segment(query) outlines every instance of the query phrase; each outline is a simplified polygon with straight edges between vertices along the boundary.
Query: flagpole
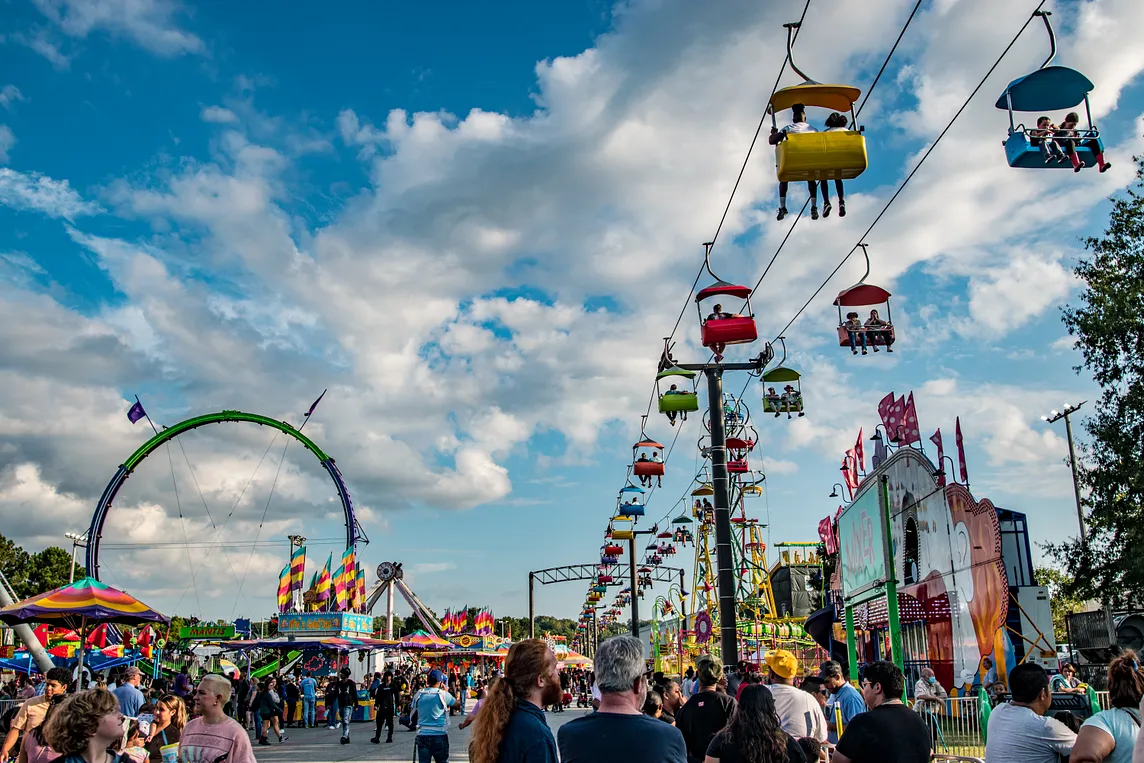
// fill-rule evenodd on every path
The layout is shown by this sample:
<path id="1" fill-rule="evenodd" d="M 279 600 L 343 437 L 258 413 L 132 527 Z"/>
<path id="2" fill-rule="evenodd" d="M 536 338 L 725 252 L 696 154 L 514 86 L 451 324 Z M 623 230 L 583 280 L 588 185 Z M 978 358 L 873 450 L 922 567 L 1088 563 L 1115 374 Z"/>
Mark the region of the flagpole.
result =
<path id="1" fill-rule="evenodd" d="M 135 395 L 135 399 L 140 408 L 143 412 L 146 419 L 156 435 L 159 433 L 155 425 L 146 411 L 145 407 L 142 406 L 141 401 L 138 395 Z"/>
<path id="2" fill-rule="evenodd" d="M 299 433 L 303 430 L 310 417 L 328 390 L 327 387 L 314 402 L 309 409 L 304 415 L 304 420 L 298 429 Z"/>

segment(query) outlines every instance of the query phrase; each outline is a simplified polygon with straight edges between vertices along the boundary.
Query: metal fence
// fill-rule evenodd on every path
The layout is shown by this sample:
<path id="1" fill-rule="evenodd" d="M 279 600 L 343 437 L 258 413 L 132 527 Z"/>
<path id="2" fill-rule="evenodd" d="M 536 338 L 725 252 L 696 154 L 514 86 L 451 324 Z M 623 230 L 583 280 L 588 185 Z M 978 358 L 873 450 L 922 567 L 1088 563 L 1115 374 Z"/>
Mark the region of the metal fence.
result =
<path id="1" fill-rule="evenodd" d="M 21 704 L 25 700 L 9 699 L 0 699 L 0 717 L 2 717 L 13 708 Z"/>
<path id="2" fill-rule="evenodd" d="M 981 724 L 979 700 L 975 695 L 965 697 L 951 697 L 940 703 L 927 703 L 922 715 L 931 733 L 933 751 L 935 755 L 954 756 L 945 760 L 952 760 L 967 757 L 983 757 L 985 749 L 984 734 Z"/>
<path id="3" fill-rule="evenodd" d="M 1110 695 L 1108 691 L 1096 691 L 1095 693 L 1100 707 L 1102 711 L 1111 709 L 1110 700 Z"/>

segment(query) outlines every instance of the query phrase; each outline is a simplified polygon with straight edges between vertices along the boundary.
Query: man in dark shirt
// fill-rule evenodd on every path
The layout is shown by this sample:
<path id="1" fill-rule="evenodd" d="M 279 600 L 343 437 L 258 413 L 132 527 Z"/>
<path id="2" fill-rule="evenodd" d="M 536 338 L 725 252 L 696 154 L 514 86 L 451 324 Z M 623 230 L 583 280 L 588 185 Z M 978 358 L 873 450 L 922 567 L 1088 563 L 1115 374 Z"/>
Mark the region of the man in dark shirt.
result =
<path id="1" fill-rule="evenodd" d="M 697 690 L 676 715 L 676 727 L 681 731 L 686 742 L 688 763 L 703 763 L 708 748 L 715 734 L 725 727 L 736 705 L 735 699 L 729 694 L 717 693 L 715 689 L 722 675 L 723 667 L 721 659 L 707 655 L 700 658 L 697 667 Z"/>
<path id="2" fill-rule="evenodd" d="M 338 711 L 341 722 L 341 744 L 350 744 L 350 736 L 349 731 L 353 713 L 358 703 L 357 686 L 351 677 L 351 672 L 349 668 L 342 668 L 340 672 L 340 679 L 337 683 L 337 695 Z"/>
<path id="3" fill-rule="evenodd" d="M 929 762 L 931 747 L 930 734 L 920 715 L 900 701 L 905 689 L 904 675 L 897 666 L 889 662 L 876 662 L 867 666 L 861 688 L 863 698 L 869 710 L 854 717 L 845 729 L 832 758 L 833 763 L 925 763 Z"/>
<path id="4" fill-rule="evenodd" d="M 383 678 L 378 678 L 378 682 L 371 695 L 375 703 L 376 711 L 376 726 L 375 735 L 370 741 L 375 744 L 379 743 L 383 727 L 388 727 L 386 742 L 393 743 L 394 720 L 398 690 L 398 686 L 390 670 L 386 672 Z"/>
<path id="5" fill-rule="evenodd" d="M 599 711 L 576 719 L 562 726 L 557 733 L 561 763 L 684 763 L 687 755 L 683 737 L 677 729 L 641 712 L 648 684 L 644 676 L 644 656 L 642 643 L 631 635 L 613 637 L 601 643 L 594 657 L 596 685 L 601 694 Z"/>

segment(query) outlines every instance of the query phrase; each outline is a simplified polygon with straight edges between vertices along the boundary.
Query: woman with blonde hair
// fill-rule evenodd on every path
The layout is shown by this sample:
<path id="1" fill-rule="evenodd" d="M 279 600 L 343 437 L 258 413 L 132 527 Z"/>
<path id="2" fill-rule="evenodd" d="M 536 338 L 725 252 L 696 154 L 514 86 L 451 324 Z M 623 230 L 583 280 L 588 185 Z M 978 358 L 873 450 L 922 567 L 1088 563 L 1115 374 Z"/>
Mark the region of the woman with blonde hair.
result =
<path id="1" fill-rule="evenodd" d="M 557 763 L 557 750 L 555 741 L 544 716 L 543 706 L 556 704 L 563 699 L 556 657 L 546 642 L 540 639 L 527 639 L 511 645 L 506 659 L 503 676 L 490 687 L 476 718 L 469 753 L 470 763 L 520 763 L 526 760 L 532 763 Z"/>
<path id="2" fill-rule="evenodd" d="M 165 694 L 155 703 L 154 718 L 145 746 L 148 752 L 149 760 L 153 763 L 161 763 L 162 759 L 161 748 L 165 746 L 179 742 L 181 733 L 188 719 L 187 709 L 182 699 L 173 694 Z"/>
<path id="3" fill-rule="evenodd" d="M 93 689 L 71 695 L 59 705 L 45 728 L 44 736 L 51 748 L 66 760 L 87 763 L 118 763 L 120 756 L 108 750 L 122 742 L 124 729 L 124 716 L 120 711 L 118 699 L 111 693 L 102 689 Z"/>

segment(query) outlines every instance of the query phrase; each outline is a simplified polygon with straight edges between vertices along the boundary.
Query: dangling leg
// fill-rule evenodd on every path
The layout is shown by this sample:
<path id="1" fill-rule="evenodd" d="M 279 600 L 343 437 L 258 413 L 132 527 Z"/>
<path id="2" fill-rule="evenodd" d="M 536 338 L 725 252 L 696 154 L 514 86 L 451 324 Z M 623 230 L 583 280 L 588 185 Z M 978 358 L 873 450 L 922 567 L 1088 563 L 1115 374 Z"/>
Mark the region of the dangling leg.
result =
<path id="1" fill-rule="evenodd" d="M 819 214 L 817 206 L 817 181 L 811 180 L 807 182 L 811 206 L 811 219 L 815 220 L 819 219 Z"/>
<path id="2" fill-rule="evenodd" d="M 838 202 L 839 210 L 838 217 L 845 217 L 846 213 L 844 194 L 844 187 L 843 180 L 839 179 L 835 179 L 835 186 Z"/>
<path id="3" fill-rule="evenodd" d="M 1089 141 L 1089 145 L 1094 154 L 1100 172 L 1102 173 L 1111 167 L 1111 164 L 1105 161 L 1103 151 L 1099 142 L 1095 140 Z"/>
<path id="4" fill-rule="evenodd" d="M 779 221 L 783 220 L 787 214 L 786 201 L 787 192 L 789 187 L 789 183 L 785 181 L 780 181 L 779 186 L 779 207 L 777 217 Z"/>
<path id="5" fill-rule="evenodd" d="M 823 200 L 822 217 L 825 218 L 829 217 L 832 209 L 830 199 L 827 180 L 819 180 Z"/>

